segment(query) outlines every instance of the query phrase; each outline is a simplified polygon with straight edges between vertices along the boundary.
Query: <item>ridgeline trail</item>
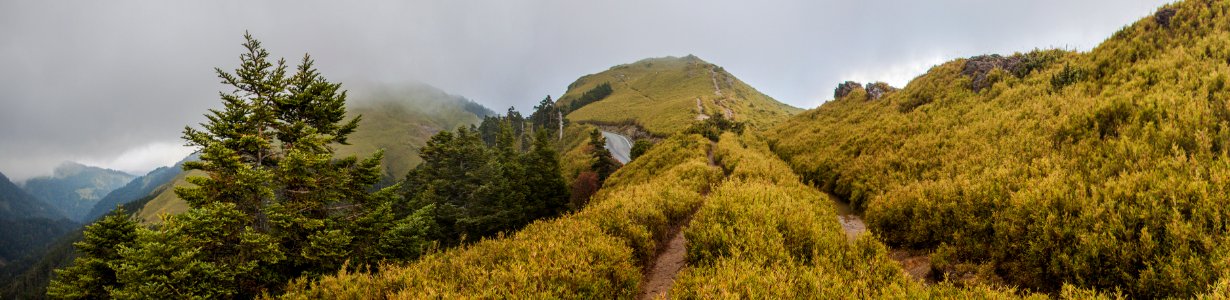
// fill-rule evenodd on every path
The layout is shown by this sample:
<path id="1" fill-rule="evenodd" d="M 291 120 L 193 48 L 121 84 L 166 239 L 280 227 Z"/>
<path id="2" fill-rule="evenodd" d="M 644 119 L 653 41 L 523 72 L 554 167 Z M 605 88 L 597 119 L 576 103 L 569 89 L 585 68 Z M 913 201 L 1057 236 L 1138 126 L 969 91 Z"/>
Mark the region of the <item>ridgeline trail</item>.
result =
<path id="1" fill-rule="evenodd" d="M 647 266 L 647 270 L 637 299 L 664 299 L 668 297 L 668 292 L 673 285 L 677 276 L 686 265 L 687 238 L 682 233 L 700 207 L 699 205 L 695 210 L 691 211 L 685 219 L 671 229 L 669 236 L 669 241 L 664 249 L 660 250 L 651 265 Z M 719 167 L 714 158 L 714 149 L 718 146 L 714 142 L 707 154 L 710 167 Z M 701 191 L 701 196 L 707 199 L 709 192 L 708 189 Z M 702 207 L 704 202 L 702 199 Z"/>

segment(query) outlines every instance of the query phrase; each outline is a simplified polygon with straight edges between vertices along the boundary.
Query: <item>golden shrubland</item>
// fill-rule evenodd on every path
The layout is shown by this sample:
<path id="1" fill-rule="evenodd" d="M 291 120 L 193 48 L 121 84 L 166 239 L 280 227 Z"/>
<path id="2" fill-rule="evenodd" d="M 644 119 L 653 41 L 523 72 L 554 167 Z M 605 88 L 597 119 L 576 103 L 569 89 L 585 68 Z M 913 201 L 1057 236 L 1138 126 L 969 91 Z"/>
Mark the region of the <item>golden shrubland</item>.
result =
<path id="1" fill-rule="evenodd" d="M 938 65 L 902 89 L 872 102 L 854 92 L 786 121 L 767 133 L 770 145 L 805 180 L 848 201 L 865 212 L 869 227 L 891 246 L 934 250 L 936 267 L 943 270 L 971 264 L 992 266 L 995 275 L 1017 287 L 1047 292 L 1063 292 L 1066 285 L 1105 291 L 1120 291 L 1135 298 L 1188 297 L 1224 288 L 1225 275 L 1229 273 L 1230 167 L 1230 88 L 1225 84 L 1230 65 L 1230 1 L 1187 1 L 1164 6 L 1157 15 L 1127 26 L 1090 52 L 1036 51 L 1011 56 L 1036 63 L 1016 74 L 998 68 L 985 75 L 990 85 L 975 93 L 966 65 L 977 58 L 961 59 Z"/>

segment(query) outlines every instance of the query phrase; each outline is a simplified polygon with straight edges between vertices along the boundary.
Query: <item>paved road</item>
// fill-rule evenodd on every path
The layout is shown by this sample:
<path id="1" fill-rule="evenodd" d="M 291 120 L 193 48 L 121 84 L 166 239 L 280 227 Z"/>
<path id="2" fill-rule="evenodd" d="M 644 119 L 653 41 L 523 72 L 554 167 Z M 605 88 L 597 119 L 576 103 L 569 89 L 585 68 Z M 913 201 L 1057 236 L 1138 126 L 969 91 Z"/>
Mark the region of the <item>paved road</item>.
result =
<path id="1" fill-rule="evenodd" d="M 630 161 L 630 152 L 632 145 L 630 139 L 622 135 L 616 133 L 605 131 L 601 131 L 606 141 L 606 148 L 611 152 L 613 157 L 621 163 L 626 164 Z"/>

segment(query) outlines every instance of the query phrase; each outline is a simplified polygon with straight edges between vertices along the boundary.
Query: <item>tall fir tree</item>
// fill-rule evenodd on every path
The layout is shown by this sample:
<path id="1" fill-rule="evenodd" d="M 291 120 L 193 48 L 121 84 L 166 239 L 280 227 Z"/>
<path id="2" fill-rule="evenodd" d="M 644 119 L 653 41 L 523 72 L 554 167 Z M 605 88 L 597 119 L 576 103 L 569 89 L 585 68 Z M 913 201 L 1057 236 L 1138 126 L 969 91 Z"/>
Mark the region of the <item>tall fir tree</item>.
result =
<path id="1" fill-rule="evenodd" d="M 546 131 L 549 136 L 557 136 L 561 131 L 563 126 L 562 113 L 549 95 L 539 102 L 539 104 L 534 107 L 534 111 L 529 118 L 535 131 L 541 130 Z"/>
<path id="2" fill-rule="evenodd" d="M 79 255 L 67 269 L 56 270 L 56 278 L 51 281 L 47 293 L 50 298 L 61 299 L 103 299 L 110 298 L 109 291 L 118 286 L 115 269 L 120 260 L 119 248 L 130 247 L 136 238 L 137 223 L 123 209 L 117 208 L 98 221 L 86 227 L 81 241 L 74 243 Z"/>
<path id="3" fill-rule="evenodd" d="M 589 144 L 591 149 L 591 155 L 593 162 L 590 169 L 598 175 L 598 185 L 601 186 L 609 176 L 615 172 L 621 165 L 612 155 L 610 151 L 605 148 L 606 144 L 606 139 L 598 129 L 593 129 L 590 133 L 590 140 Z"/>
<path id="4" fill-rule="evenodd" d="M 396 186 L 371 192 L 380 179 L 381 152 L 364 159 L 334 157 L 333 144 L 346 144 L 348 136 L 357 129 L 359 117 L 346 120 L 346 94 L 339 83 L 328 82 L 316 69 L 310 56 L 305 55 L 293 74 L 288 74 L 285 60 L 272 61 L 258 40 L 245 33 L 245 53 L 240 55 L 241 65 L 232 73 L 215 69 L 222 83 L 233 89 L 219 94 L 224 108 L 210 111 L 200 130 L 187 126 L 183 138 L 201 151 L 201 161 L 186 163 L 185 169 L 203 171 L 207 176 L 188 178 L 194 187 L 177 187 L 175 193 L 190 205 L 189 212 L 168 218 L 156 230 L 139 230 L 134 246 L 119 248 L 124 263 L 116 269 L 119 286 L 109 294 L 121 298 L 142 298 L 169 297 L 186 298 L 251 297 L 268 292 L 276 293 L 290 278 L 336 272 L 348 259 L 354 265 L 371 265 L 380 260 L 415 253 L 393 249 L 381 236 L 392 232 L 398 240 L 416 240 L 422 232 L 402 227 L 415 223 L 416 219 L 404 219 L 392 210 L 397 199 Z"/>
<path id="5" fill-rule="evenodd" d="M 525 154 L 524 161 L 525 171 L 522 177 L 524 186 L 530 187 L 527 197 L 529 203 L 526 215 L 530 221 L 541 218 L 554 216 L 564 212 L 568 208 L 569 198 L 569 190 L 561 175 L 559 157 L 552 143 L 551 135 L 546 131 L 535 132 L 533 145 L 529 153 Z"/>

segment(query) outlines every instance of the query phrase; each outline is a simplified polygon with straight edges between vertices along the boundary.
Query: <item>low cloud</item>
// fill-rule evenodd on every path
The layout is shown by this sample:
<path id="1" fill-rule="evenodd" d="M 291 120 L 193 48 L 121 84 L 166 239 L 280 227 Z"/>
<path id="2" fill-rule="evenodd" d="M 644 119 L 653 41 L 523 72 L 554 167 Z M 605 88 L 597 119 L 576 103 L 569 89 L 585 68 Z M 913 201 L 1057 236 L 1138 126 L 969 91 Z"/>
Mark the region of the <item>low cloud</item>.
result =
<path id="1" fill-rule="evenodd" d="M 807 109 L 829 99 L 836 83 L 844 80 L 887 81 L 900 85 L 933 62 L 986 53 L 1005 53 L 1052 47 L 1088 49 L 1119 28 L 1149 14 L 1166 1 L 1132 0 L 990 2 L 969 0 L 911 1 L 774 1 L 754 3 L 733 0 L 695 1 L 629 0 L 625 1 L 499 0 L 455 1 L 82 1 L 0 0 L 0 131 L 0 172 L 19 178 L 47 173 L 63 160 L 82 159 L 136 171 L 169 159 L 152 151 L 183 152 L 149 145 L 176 145 L 183 126 L 201 122 L 207 109 L 220 107 L 213 67 L 232 69 L 237 64 L 242 32 L 251 31 L 274 54 L 295 62 L 305 51 L 314 55 L 321 72 L 333 80 L 390 83 L 422 81 L 500 111 L 512 105 L 526 111 L 546 94 L 558 96 L 576 77 L 648 57 L 694 55 L 718 64 L 771 97 Z"/>

